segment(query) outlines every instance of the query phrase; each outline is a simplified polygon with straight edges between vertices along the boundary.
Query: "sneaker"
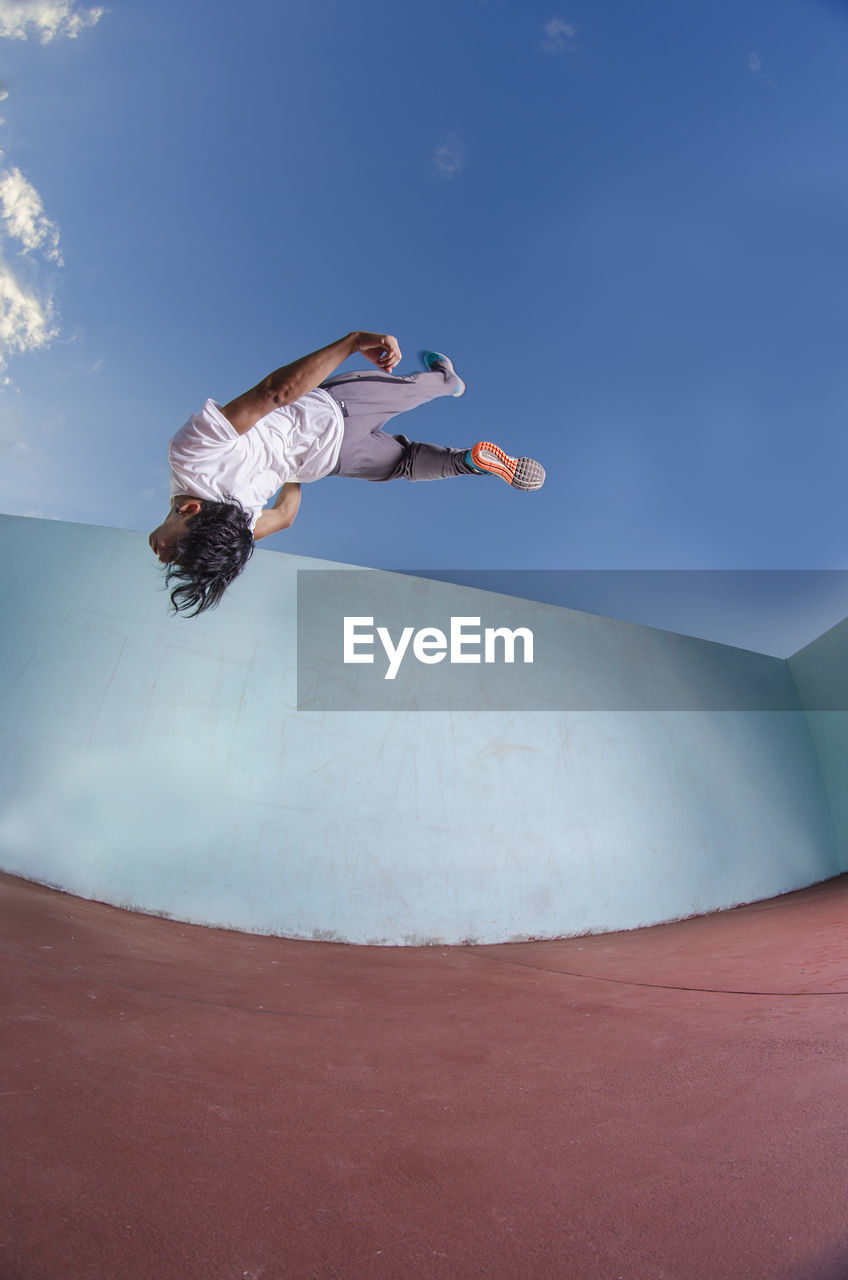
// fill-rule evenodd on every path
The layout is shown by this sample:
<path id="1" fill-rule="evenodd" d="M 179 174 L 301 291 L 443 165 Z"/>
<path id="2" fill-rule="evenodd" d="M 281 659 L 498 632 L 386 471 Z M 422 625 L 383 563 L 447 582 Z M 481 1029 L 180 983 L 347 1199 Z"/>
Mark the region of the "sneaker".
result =
<path id="1" fill-rule="evenodd" d="M 528 457 L 513 458 L 491 442 L 479 442 L 472 447 L 467 456 L 468 460 L 477 470 L 498 476 L 514 487 L 524 490 L 537 490 L 544 484 L 546 474 L 544 469 L 538 461 Z"/>
<path id="2" fill-rule="evenodd" d="M 451 360 L 446 356 L 437 352 L 431 351 L 424 351 L 420 354 L 422 360 L 428 370 L 443 368 L 457 376 Z M 465 383 L 459 378 L 459 384 L 456 390 L 452 394 L 454 398 L 458 398 L 465 392 L 466 388 Z"/>

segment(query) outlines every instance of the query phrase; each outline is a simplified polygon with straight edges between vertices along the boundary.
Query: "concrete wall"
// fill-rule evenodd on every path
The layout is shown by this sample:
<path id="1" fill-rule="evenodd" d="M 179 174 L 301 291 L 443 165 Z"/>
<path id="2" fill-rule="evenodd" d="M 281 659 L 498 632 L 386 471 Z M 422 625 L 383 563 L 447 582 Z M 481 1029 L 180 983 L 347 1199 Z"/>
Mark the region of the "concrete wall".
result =
<path id="1" fill-rule="evenodd" d="M 784 664 L 774 658 L 743 656 L 752 680 L 791 688 L 795 711 L 300 711 L 296 710 L 296 570 L 322 564 L 259 550 L 221 608 L 196 620 L 171 618 L 145 534 L 0 516 L 0 597 L 4 606 L 0 647 L 0 867 L 99 900 L 190 921 L 295 937 L 383 943 L 494 941 L 630 928 L 756 900 L 829 878 L 843 869 L 809 727 Z M 522 616 L 567 641 L 569 629 L 595 663 L 586 679 L 642 680 L 652 664 L 680 688 L 700 669 L 740 671 L 739 651 L 603 619 L 591 621 L 604 644 L 585 645 L 587 615 L 521 602 Z M 428 584 L 454 612 L 479 613 L 480 595 L 466 588 Z"/>
<path id="2" fill-rule="evenodd" d="M 791 657 L 788 664 L 805 708 L 830 805 L 834 825 L 841 871 L 848 871 L 848 618 Z"/>

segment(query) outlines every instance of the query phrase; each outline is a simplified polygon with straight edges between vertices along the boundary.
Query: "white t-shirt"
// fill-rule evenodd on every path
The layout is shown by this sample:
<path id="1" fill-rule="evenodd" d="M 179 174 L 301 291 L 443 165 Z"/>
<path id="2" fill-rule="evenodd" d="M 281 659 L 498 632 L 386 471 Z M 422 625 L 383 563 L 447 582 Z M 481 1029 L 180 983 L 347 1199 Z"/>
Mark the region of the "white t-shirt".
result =
<path id="1" fill-rule="evenodd" d="M 288 481 L 311 482 L 329 474 L 337 463 L 345 423 L 339 406 L 327 392 L 317 388 L 290 404 L 274 409 L 244 434 L 238 434 L 213 400 L 207 400 L 200 413 L 193 415 L 169 442 L 170 496 L 186 493 L 211 500 L 223 500 L 228 494 L 237 497 L 249 514 L 252 530 L 267 501 Z"/>

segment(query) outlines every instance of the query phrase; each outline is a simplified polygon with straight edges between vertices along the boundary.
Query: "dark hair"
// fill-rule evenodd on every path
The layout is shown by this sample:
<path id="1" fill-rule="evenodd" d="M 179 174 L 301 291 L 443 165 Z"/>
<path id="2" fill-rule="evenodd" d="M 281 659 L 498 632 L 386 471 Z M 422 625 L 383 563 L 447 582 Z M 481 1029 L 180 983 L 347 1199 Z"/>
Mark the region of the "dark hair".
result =
<path id="1" fill-rule="evenodd" d="M 174 580 L 179 584 L 169 594 L 175 614 L 180 612 L 192 617 L 218 605 L 226 589 L 243 570 L 254 550 L 254 542 L 248 513 L 238 500 L 228 495 L 227 500 L 215 502 L 204 500 L 200 511 L 188 520 L 186 531 L 175 544 L 174 555 L 166 570 L 165 583 L 168 588 Z"/>

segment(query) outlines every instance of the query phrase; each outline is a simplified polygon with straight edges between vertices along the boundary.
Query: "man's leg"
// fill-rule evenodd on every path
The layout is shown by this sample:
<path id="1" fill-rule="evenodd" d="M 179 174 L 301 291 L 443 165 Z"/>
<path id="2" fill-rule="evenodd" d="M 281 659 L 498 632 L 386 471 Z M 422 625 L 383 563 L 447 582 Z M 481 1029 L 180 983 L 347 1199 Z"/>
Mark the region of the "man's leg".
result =
<path id="1" fill-rule="evenodd" d="M 452 368 L 440 367 L 404 377 L 366 371 L 343 374 L 326 380 L 321 386 L 341 405 L 345 418 L 345 432 L 337 465 L 332 474 L 381 481 L 402 477 L 412 480 L 428 480 L 475 473 L 476 469 L 466 461 L 467 450 L 413 442 L 403 435 L 392 436 L 381 429 L 392 417 L 441 396 L 453 396 L 462 384 Z"/>

